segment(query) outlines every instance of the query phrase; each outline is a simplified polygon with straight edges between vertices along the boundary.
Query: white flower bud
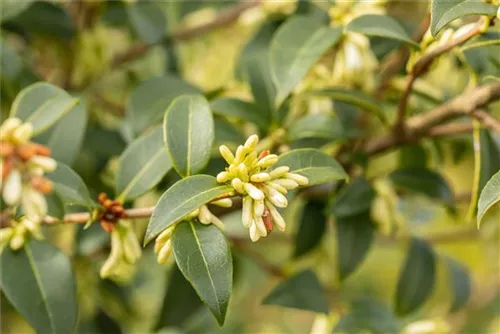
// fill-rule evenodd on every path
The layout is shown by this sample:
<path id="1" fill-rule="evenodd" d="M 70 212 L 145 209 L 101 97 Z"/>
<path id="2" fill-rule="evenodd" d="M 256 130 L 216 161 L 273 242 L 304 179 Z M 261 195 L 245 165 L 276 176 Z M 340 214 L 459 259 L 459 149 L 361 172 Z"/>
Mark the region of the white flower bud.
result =
<path id="1" fill-rule="evenodd" d="M 233 154 L 230 149 L 226 146 L 225 145 L 221 145 L 219 148 L 220 153 L 223 158 L 225 159 L 228 164 L 232 164 L 234 162 L 235 158 Z"/>
<path id="2" fill-rule="evenodd" d="M 206 205 L 202 205 L 200 208 L 200 210 L 198 218 L 201 223 L 205 225 L 207 225 L 211 223 L 211 214 Z"/>
<path id="3" fill-rule="evenodd" d="M 285 176 L 287 178 L 294 181 L 299 185 L 301 186 L 305 186 L 309 184 L 309 182 L 308 178 L 299 174 L 293 173 L 286 173 Z"/>
<path id="4" fill-rule="evenodd" d="M 241 162 L 238 166 L 238 175 L 241 180 L 245 182 L 248 182 L 249 178 L 248 174 L 248 170 L 246 166 L 242 163 Z"/>
<path id="5" fill-rule="evenodd" d="M 122 244 L 120 236 L 118 229 L 116 229 L 111 232 L 111 250 L 110 254 L 108 258 L 100 270 L 100 278 L 106 278 L 113 274 L 113 270 L 120 264 L 121 258 L 123 254 Z"/>
<path id="6" fill-rule="evenodd" d="M 159 235 L 156 239 L 157 244 L 159 242 L 163 244 L 164 243 L 170 238 L 174 230 L 175 226 L 176 225 L 172 225 L 170 226 L 162 232 Z"/>
<path id="7" fill-rule="evenodd" d="M 243 226 L 248 228 L 251 225 L 252 219 L 253 199 L 249 196 L 246 196 L 243 198 L 242 209 L 242 222 Z"/>
<path id="8" fill-rule="evenodd" d="M 252 223 L 250 226 L 249 232 L 252 242 L 255 242 L 259 240 L 260 239 L 260 235 L 258 230 L 257 229 L 255 222 L 252 221 Z"/>
<path id="9" fill-rule="evenodd" d="M 21 174 L 19 170 L 15 169 L 9 173 L 3 185 L 3 189 L 2 194 L 4 200 L 7 205 L 11 206 L 15 205 L 20 201 L 22 192 L 22 185 Z"/>
<path id="10" fill-rule="evenodd" d="M 275 164 L 278 160 L 278 156 L 274 154 L 269 154 L 258 161 L 257 166 L 263 168 L 267 168 Z"/>
<path id="11" fill-rule="evenodd" d="M 239 145 L 236 151 L 235 159 L 233 163 L 233 164 L 237 165 L 241 163 L 244 159 L 246 154 L 247 153 L 245 148 L 243 147 L 245 146 Z"/>
<path id="12" fill-rule="evenodd" d="M 278 191 L 275 189 L 268 186 L 266 186 L 264 191 L 266 192 L 266 197 L 276 206 L 282 208 L 287 207 L 288 203 L 286 197 Z"/>
<path id="13" fill-rule="evenodd" d="M 265 204 L 269 211 L 273 220 L 273 221 L 277 226 L 280 231 L 284 231 L 286 227 L 286 224 L 283 218 L 279 212 L 273 204 L 267 200 L 266 200 Z"/>
<path id="14" fill-rule="evenodd" d="M 275 169 L 269 173 L 271 178 L 271 179 L 275 179 L 280 177 L 284 175 L 290 171 L 290 168 L 287 166 L 282 166 Z"/>
<path id="15" fill-rule="evenodd" d="M 251 135 L 246 141 L 244 145 L 245 148 L 249 151 L 250 151 L 254 150 L 258 143 L 259 139 L 259 137 L 258 136 L 254 134 L 255 135 Z"/>
<path id="16" fill-rule="evenodd" d="M 33 133 L 33 127 L 31 123 L 23 123 L 13 131 L 12 136 L 12 140 L 17 143 L 24 143 L 28 141 L 31 137 Z"/>
<path id="17" fill-rule="evenodd" d="M 211 204 L 221 207 L 228 208 L 232 206 L 232 200 L 229 198 L 225 198 L 211 202 Z"/>
<path id="18" fill-rule="evenodd" d="M 254 224 L 256 227 L 258 232 L 261 237 L 266 237 L 267 235 L 267 230 L 263 220 L 262 217 L 255 217 L 254 220 Z"/>
<path id="19" fill-rule="evenodd" d="M 258 159 L 257 152 L 253 151 L 250 153 L 249 153 L 243 161 L 243 162 L 248 168 L 252 168 L 257 162 L 257 157 Z"/>
<path id="20" fill-rule="evenodd" d="M 142 252 L 138 239 L 131 226 L 128 227 L 124 238 L 123 239 L 123 247 L 125 260 L 130 264 L 134 264 L 140 259 Z"/>
<path id="21" fill-rule="evenodd" d="M 211 213 L 210 212 L 211 218 L 211 222 L 216 226 L 222 231 L 226 230 L 225 229 L 225 227 L 222 221 L 216 216 Z"/>
<path id="22" fill-rule="evenodd" d="M 252 182 L 256 182 L 258 183 L 262 182 L 266 182 L 270 180 L 271 178 L 269 174 L 267 173 L 259 173 L 251 176 L 250 179 Z"/>
<path id="23" fill-rule="evenodd" d="M 15 251 L 18 250 L 23 247 L 26 240 L 26 238 L 24 234 L 18 234 L 16 233 L 10 240 L 10 241 L 9 245 L 11 249 Z"/>
<path id="24" fill-rule="evenodd" d="M 16 118 L 7 118 L 2 124 L 0 127 L 0 140 L 9 140 L 14 130 L 16 130 L 21 124 L 22 123 L 20 119 Z"/>
<path id="25" fill-rule="evenodd" d="M 31 234 L 34 237 L 39 240 L 43 239 L 43 236 L 41 232 L 40 226 L 40 222 L 38 221 L 36 222 L 27 218 L 28 217 L 23 217 L 21 221 L 21 222 Z"/>
<path id="26" fill-rule="evenodd" d="M 260 200 L 264 199 L 264 193 L 260 190 L 250 183 L 244 183 L 244 188 L 247 193 L 255 200 Z"/>
<path id="27" fill-rule="evenodd" d="M 254 217 L 260 217 L 263 215 L 265 207 L 264 204 L 264 200 L 255 200 L 253 204 L 253 213 Z"/>
<path id="28" fill-rule="evenodd" d="M 241 194 L 245 194 L 246 193 L 244 187 L 243 182 L 238 178 L 234 178 L 231 183 L 232 187 L 239 193 Z"/>
<path id="29" fill-rule="evenodd" d="M 275 189 L 284 195 L 286 195 L 288 192 L 288 190 L 279 184 L 275 183 L 275 181 L 272 181 L 265 184 Z"/>
<path id="30" fill-rule="evenodd" d="M 53 172 L 57 167 L 57 162 L 52 158 L 44 156 L 33 156 L 29 161 L 30 164 L 36 166 L 40 167 L 46 172 Z"/>
<path id="31" fill-rule="evenodd" d="M 25 187 L 22 194 L 22 204 L 24 212 L 28 218 L 38 221 L 47 214 L 48 208 L 46 200 L 43 194 L 34 189 L 30 187 Z"/>
<path id="32" fill-rule="evenodd" d="M 160 264 L 165 264 L 170 256 L 172 249 L 171 240 L 168 240 L 160 250 L 157 257 L 157 262 Z"/>
<path id="33" fill-rule="evenodd" d="M 223 183 L 227 182 L 230 178 L 230 174 L 228 172 L 224 171 L 219 173 L 218 174 L 216 178 L 218 183 Z"/>
<path id="34" fill-rule="evenodd" d="M 32 166 L 31 164 L 27 166 L 28 168 L 29 173 L 33 175 L 34 176 L 43 176 L 45 172 L 44 169 L 39 166 L 33 165 Z"/>
<path id="35" fill-rule="evenodd" d="M 285 188 L 289 190 L 297 188 L 299 185 L 298 183 L 291 179 L 278 179 L 274 181 L 273 182 L 280 185 Z"/>

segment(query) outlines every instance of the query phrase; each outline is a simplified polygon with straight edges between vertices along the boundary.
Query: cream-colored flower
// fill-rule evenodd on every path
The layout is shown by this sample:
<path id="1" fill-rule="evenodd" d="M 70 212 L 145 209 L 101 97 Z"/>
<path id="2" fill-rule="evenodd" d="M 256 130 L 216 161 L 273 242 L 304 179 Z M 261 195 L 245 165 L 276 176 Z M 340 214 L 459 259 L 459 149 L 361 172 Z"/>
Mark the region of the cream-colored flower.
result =
<path id="1" fill-rule="evenodd" d="M 25 216 L 24 216 L 16 220 L 11 221 L 11 227 L 2 228 L 0 231 L 0 254 L 8 244 L 10 248 L 15 251 L 21 249 L 28 241 L 30 237 L 32 237 L 38 240 L 44 239 L 41 231 L 41 227 L 39 221 L 32 220 Z"/>

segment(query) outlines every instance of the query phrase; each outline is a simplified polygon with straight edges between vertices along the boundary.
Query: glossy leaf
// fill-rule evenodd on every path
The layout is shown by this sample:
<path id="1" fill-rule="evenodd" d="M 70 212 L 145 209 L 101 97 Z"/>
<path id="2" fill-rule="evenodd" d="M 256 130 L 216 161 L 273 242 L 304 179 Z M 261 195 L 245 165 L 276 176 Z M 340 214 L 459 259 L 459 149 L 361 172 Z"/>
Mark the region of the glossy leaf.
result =
<path id="1" fill-rule="evenodd" d="M 473 0 L 433 0 L 431 7 L 431 20 L 430 29 L 433 36 L 435 36 L 448 24 L 454 20 L 465 16 L 474 15 L 487 15 L 492 16 L 496 15 L 499 6 Z"/>
<path id="2" fill-rule="evenodd" d="M 224 324 L 226 314 L 232 288 L 233 266 L 231 252 L 223 233 L 214 225 L 204 225 L 197 222 L 191 221 L 181 223 L 176 227 L 172 236 L 172 243 L 175 259 L 180 270 L 196 291 L 200 298 L 205 303 L 221 326 Z"/>
<path id="3" fill-rule="evenodd" d="M 402 271 L 398 281 L 395 301 L 396 313 L 401 316 L 406 315 L 420 307 L 432 293 L 436 279 L 436 257 L 433 250 L 425 241 L 415 238 L 410 241 L 408 254 Z"/>
<path id="4" fill-rule="evenodd" d="M 26 319 L 38 333 L 57 333 L 64 334 L 73 332 L 77 317 L 76 286 L 69 259 L 60 251 L 47 243 L 32 239 L 22 250 L 12 251 L 8 246 L 1 255 L 1 261 L 3 269 L 0 273 L 2 290 L 12 304 Z"/>
<path id="5" fill-rule="evenodd" d="M 480 146 L 481 150 L 480 159 L 480 178 L 478 192 L 482 191 L 486 184 L 500 169 L 500 137 L 496 138 L 493 134 L 486 129 L 481 129 L 480 136 Z"/>
<path id="6" fill-rule="evenodd" d="M 246 121 L 253 123 L 264 129 L 269 126 L 269 121 L 268 117 L 264 111 L 255 104 L 234 98 L 218 98 L 220 99 L 213 100 L 210 104 L 211 110 L 212 108 L 214 114 L 222 116 L 231 119 Z"/>
<path id="7" fill-rule="evenodd" d="M 331 28 L 312 18 L 302 17 L 293 17 L 280 26 L 273 37 L 270 48 L 270 61 L 272 78 L 277 90 L 277 94 L 275 104 L 279 106 L 321 56 L 331 47 L 335 45 L 340 39 L 342 32 L 340 28 Z"/>
<path id="8" fill-rule="evenodd" d="M 453 294 L 452 299 L 452 304 L 449 312 L 455 312 L 459 310 L 466 304 L 470 297 L 471 293 L 471 278 L 468 271 L 466 267 L 457 261 L 447 257 L 445 262 L 447 266 L 450 283 L 450 287 Z"/>
<path id="9" fill-rule="evenodd" d="M 123 153 L 120 157 L 116 177 L 116 191 L 120 199 L 127 200 L 133 199 L 143 194 L 157 185 L 171 168 L 171 164 L 168 156 L 163 144 L 163 131 L 160 126 L 150 133 L 135 140 Z"/>
<path id="10" fill-rule="evenodd" d="M 299 228 L 296 234 L 295 243 L 295 248 L 294 257 L 299 257 L 309 252 L 318 246 L 326 230 L 327 220 L 328 218 L 325 213 L 325 205 L 324 201 L 316 200 L 312 200 L 307 202 L 301 213 L 299 224 Z"/>
<path id="11" fill-rule="evenodd" d="M 172 164 L 178 173 L 184 177 L 193 175 L 203 170 L 208 163 L 212 146 L 214 139 L 214 123 L 212 114 L 209 104 L 203 96 L 193 95 L 186 95 L 175 99 L 166 111 L 163 126 L 163 130 L 165 145 Z"/>
<path id="12" fill-rule="evenodd" d="M 347 24 L 345 28 L 346 31 L 360 33 L 369 36 L 375 36 L 392 39 L 410 44 L 418 48 L 419 46 L 406 32 L 399 22 L 392 17 L 387 15 L 372 15 L 371 14 L 357 17 Z"/>
<path id="13" fill-rule="evenodd" d="M 310 270 L 306 270 L 293 276 L 282 282 L 267 295 L 263 301 L 263 304 L 272 305 L 309 311 L 328 314 L 328 301 L 320 283 L 314 272 Z"/>
<path id="14" fill-rule="evenodd" d="M 44 82 L 40 82 L 32 85 L 24 89 L 18 94 L 11 107 L 11 117 L 16 117 L 26 122 L 30 122 L 33 126 L 33 131 L 34 135 L 41 133 L 52 126 L 72 109 L 77 106 L 79 99 L 73 97 L 63 90 L 53 85 Z"/>
<path id="15" fill-rule="evenodd" d="M 447 181 L 439 174 L 431 170 L 423 168 L 408 168 L 404 169 L 400 169 L 393 172 L 388 176 L 396 188 L 408 191 L 422 194 L 431 198 L 441 200 L 447 204 L 452 205 L 454 201 L 453 193 Z"/>
<path id="16" fill-rule="evenodd" d="M 289 166 L 291 172 L 300 174 L 308 178 L 309 182 L 309 185 L 313 185 L 328 182 L 336 181 L 349 178 L 342 167 L 337 161 L 318 150 L 314 149 L 296 149 L 288 152 L 280 156 L 277 163 L 274 168 L 281 166 Z"/>
<path id="17" fill-rule="evenodd" d="M 300 118 L 293 122 L 287 133 L 290 140 L 297 140 L 307 138 L 322 138 L 332 140 L 342 138 L 343 134 L 343 130 L 339 120 L 328 114 L 311 114 Z"/>
<path id="18" fill-rule="evenodd" d="M 144 2 L 140 1 L 127 5 L 126 9 L 130 23 L 135 33 L 143 40 L 151 44 L 159 41 L 164 35 L 166 31 L 166 19 L 163 11 L 155 2 Z"/>
<path id="19" fill-rule="evenodd" d="M 477 221 L 478 226 L 480 225 L 481 221 L 488 210 L 494 206 L 495 204 L 500 202 L 500 170 L 495 174 L 494 174 L 490 180 L 486 184 L 482 190 L 481 194 L 479 198 L 478 206 Z"/>
<path id="20" fill-rule="evenodd" d="M 93 207 L 94 203 L 90 196 L 87 188 L 80 176 L 69 167 L 59 162 L 55 171 L 46 175 L 54 183 L 54 189 L 57 194 L 63 201 L 65 205 L 80 205 L 89 208 Z"/>
<path id="21" fill-rule="evenodd" d="M 2 22 L 10 19 L 13 18 L 21 13 L 29 7 L 34 1 L 35 0 L 27 0 L 23 1 L 2 1 L 2 9 L 0 15 L 0 22 Z"/>
<path id="22" fill-rule="evenodd" d="M 160 198 L 150 219 L 144 238 L 144 245 L 149 242 L 165 229 L 202 205 L 220 196 L 231 192 L 233 188 L 226 185 L 218 184 L 214 176 L 202 175 L 195 175 L 181 180 L 168 189 Z"/>
<path id="23" fill-rule="evenodd" d="M 365 258 L 372 244 L 374 235 L 375 228 L 368 211 L 355 216 L 343 217 L 335 217 L 335 224 L 337 232 L 338 260 L 339 279 L 341 281 L 345 280 L 348 276 L 356 270 Z"/>
<path id="24" fill-rule="evenodd" d="M 131 94 L 126 106 L 125 115 L 125 120 L 127 124 L 136 135 L 140 133 L 150 126 L 159 122 L 163 117 L 165 112 L 172 101 L 177 97 L 183 94 L 197 94 L 199 90 L 180 79 L 174 76 L 167 76 L 163 77 L 154 77 L 147 80 L 138 85 Z"/>
<path id="25" fill-rule="evenodd" d="M 359 177 L 349 184 L 345 186 L 343 190 L 336 196 L 332 212 L 337 218 L 351 216 L 359 214 L 369 210 L 376 194 L 370 183 L 362 177 Z"/>
<path id="26" fill-rule="evenodd" d="M 48 208 L 47 213 L 48 215 L 61 219 L 64 217 L 65 213 L 65 209 L 63 200 L 60 197 L 57 193 L 53 192 L 50 194 L 45 195 L 45 196 L 47 203 Z"/>

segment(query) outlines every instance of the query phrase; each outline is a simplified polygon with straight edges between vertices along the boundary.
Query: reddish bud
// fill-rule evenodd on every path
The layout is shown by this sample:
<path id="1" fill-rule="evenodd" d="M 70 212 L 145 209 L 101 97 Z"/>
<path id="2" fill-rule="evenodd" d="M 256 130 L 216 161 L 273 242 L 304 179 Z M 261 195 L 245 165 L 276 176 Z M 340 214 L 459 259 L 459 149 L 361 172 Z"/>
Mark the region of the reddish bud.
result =
<path id="1" fill-rule="evenodd" d="M 51 149 L 46 146 L 36 143 L 32 143 L 30 144 L 34 147 L 36 155 L 45 156 L 51 156 L 52 154 Z"/>
<path id="2" fill-rule="evenodd" d="M 101 219 L 100 223 L 102 228 L 107 232 L 110 233 L 114 230 L 114 224 L 104 219 Z"/>
<path id="3" fill-rule="evenodd" d="M 264 224 L 268 233 L 272 232 L 273 228 L 273 223 L 272 218 L 268 209 L 266 207 L 262 216 Z"/>
<path id="4" fill-rule="evenodd" d="M 261 152 L 258 157 L 259 160 L 270 154 L 270 151 L 269 150 L 265 150 Z"/>
<path id="5" fill-rule="evenodd" d="M 15 147 L 12 143 L 3 141 L 1 142 L 0 143 L 0 156 L 3 157 L 8 157 L 12 155 L 15 149 Z"/>

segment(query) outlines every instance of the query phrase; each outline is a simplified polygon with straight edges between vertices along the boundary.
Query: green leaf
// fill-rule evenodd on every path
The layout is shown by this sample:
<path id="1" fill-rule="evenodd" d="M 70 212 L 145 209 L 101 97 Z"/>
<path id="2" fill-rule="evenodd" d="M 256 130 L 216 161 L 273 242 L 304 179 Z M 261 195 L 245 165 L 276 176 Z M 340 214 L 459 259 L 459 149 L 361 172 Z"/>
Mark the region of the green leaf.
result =
<path id="1" fill-rule="evenodd" d="M 320 151 L 315 149 L 296 149 L 281 155 L 280 156 L 274 168 L 281 166 L 286 166 L 290 167 L 290 172 L 299 174 L 307 177 L 309 181 L 309 185 L 312 185 L 340 180 L 349 178 L 348 176 L 338 162 L 331 157 L 326 155 Z"/>
<path id="2" fill-rule="evenodd" d="M 454 201 L 453 193 L 447 181 L 439 174 L 431 170 L 423 168 L 406 168 L 397 170 L 389 174 L 389 178 L 396 188 L 408 191 L 422 194 L 431 198 L 441 200 L 449 205 L 453 205 Z"/>
<path id="3" fill-rule="evenodd" d="M 210 104 L 213 114 L 232 119 L 251 122 L 263 129 L 267 129 L 269 122 L 268 116 L 262 111 L 262 108 L 252 103 L 234 98 L 221 98 L 213 100 Z"/>
<path id="4" fill-rule="evenodd" d="M 60 197 L 54 191 L 53 193 L 45 195 L 48 207 L 47 214 L 53 217 L 55 217 L 61 219 L 63 218 L 65 214 L 65 210 L 64 203 Z"/>
<path id="5" fill-rule="evenodd" d="M 486 184 L 500 169 L 500 138 L 495 138 L 492 133 L 485 129 L 481 129 L 480 136 L 480 147 L 481 151 L 480 158 L 480 178 L 478 192 L 482 191 Z"/>
<path id="6" fill-rule="evenodd" d="M 332 28 L 324 25 L 314 18 L 300 17 L 293 17 L 280 26 L 273 37 L 270 48 L 270 61 L 272 78 L 277 90 L 277 94 L 275 104 L 279 106 L 321 56 L 331 47 L 339 41 L 343 31 L 339 28 Z"/>
<path id="7" fill-rule="evenodd" d="M 392 17 L 387 15 L 373 15 L 364 15 L 356 18 L 347 24 L 345 28 L 346 31 L 360 33 L 369 36 L 375 36 L 387 38 L 407 43 L 418 48 L 419 46 L 406 32 L 399 22 Z"/>
<path id="8" fill-rule="evenodd" d="M 145 246 L 149 242 L 165 229 L 199 207 L 220 196 L 232 192 L 233 188 L 229 186 L 218 184 L 214 176 L 202 175 L 195 175 L 181 180 L 168 189 L 160 198 L 151 217 L 145 234 L 144 241 Z"/>
<path id="9" fill-rule="evenodd" d="M 477 224 L 479 228 L 481 221 L 488 210 L 493 207 L 496 203 L 500 202 L 500 170 L 495 174 L 494 174 L 490 180 L 486 184 L 482 190 L 478 203 Z"/>
<path id="10" fill-rule="evenodd" d="M 136 198 L 156 186 L 171 168 L 171 164 L 166 151 L 163 145 L 163 132 L 162 127 L 158 127 L 149 134 L 140 137 L 130 144 L 120 157 L 116 177 L 116 192 L 121 200 L 130 200 Z"/>
<path id="11" fill-rule="evenodd" d="M 356 215 L 369 210 L 375 196 L 375 192 L 370 183 L 362 177 L 359 177 L 350 184 L 346 185 L 345 187 L 338 195 L 335 199 L 332 212 L 336 218 L 352 216 Z"/>
<path id="12" fill-rule="evenodd" d="M 319 281 L 314 272 L 308 269 L 293 276 L 282 282 L 267 295 L 263 301 L 263 304 L 276 305 L 284 307 L 310 311 L 318 313 L 328 313 L 328 303 L 325 294 Z"/>
<path id="13" fill-rule="evenodd" d="M 309 91 L 303 94 L 306 97 L 331 97 L 334 101 L 338 101 L 353 105 L 358 107 L 361 109 L 373 114 L 375 116 L 384 124 L 389 124 L 384 110 L 380 105 L 380 101 L 377 101 L 369 96 L 360 91 L 337 88 L 339 89 L 332 88 L 329 89 Z"/>
<path id="14" fill-rule="evenodd" d="M 172 236 L 172 243 L 173 251 L 177 265 L 184 276 L 191 284 L 204 303 L 205 303 L 221 326 L 224 324 L 225 319 L 232 288 L 233 265 L 232 261 L 231 252 L 223 233 L 214 225 L 205 225 L 191 221 L 181 223 L 176 227 Z"/>
<path id="15" fill-rule="evenodd" d="M 166 111 L 163 125 L 163 129 L 165 145 L 173 166 L 180 175 L 184 177 L 193 175 L 199 172 L 205 168 L 210 158 L 210 154 L 214 138 L 214 125 L 213 116 L 207 100 L 202 95 L 186 95 L 175 99 Z"/>
<path id="16" fill-rule="evenodd" d="M 158 42 L 166 33 L 166 19 L 163 10 L 155 2 L 144 2 L 140 1 L 128 5 L 126 8 L 127 14 L 134 32 L 138 35 L 139 38 L 151 44 Z"/>
<path id="17" fill-rule="evenodd" d="M 65 205 L 81 205 L 90 208 L 94 206 L 94 203 L 91 198 L 88 190 L 85 184 L 78 174 L 69 167 L 59 162 L 55 171 L 46 175 L 53 182 L 55 191 L 63 201 Z"/>
<path id="18" fill-rule="evenodd" d="M 18 0 L 3 0 L 1 4 L 2 8 L 1 12 L 0 13 L 0 22 L 6 21 L 7 20 L 13 18 L 21 13 L 29 7 L 34 1 L 35 0 L 16 1 Z"/>
<path id="19" fill-rule="evenodd" d="M 294 257 L 296 258 L 306 254 L 316 247 L 320 242 L 326 230 L 327 220 L 328 219 L 325 213 L 325 205 L 324 201 L 318 200 L 312 200 L 307 202 L 301 213 L 301 218 L 299 224 L 299 228 L 296 234 Z"/>
<path id="20" fill-rule="evenodd" d="M 71 97 L 67 92 L 51 84 L 43 82 L 39 82 L 24 89 L 18 94 L 12 105 L 11 112 L 11 117 L 16 117 L 26 122 L 32 123 L 34 136 L 48 129 L 53 125 L 78 104 L 79 99 Z"/>
<path id="21" fill-rule="evenodd" d="M 450 283 L 450 287 L 452 291 L 453 295 L 453 301 L 450 310 L 451 313 L 455 312 L 461 309 L 467 302 L 471 294 L 471 278 L 468 271 L 466 267 L 459 262 L 451 258 L 447 257 L 445 261 L 448 271 Z"/>
<path id="22" fill-rule="evenodd" d="M 396 299 L 395 300 L 396 313 L 401 316 L 406 315 L 421 306 L 432 293 L 436 279 L 436 258 L 433 250 L 425 241 L 415 238 L 410 241 L 409 252 L 397 285 Z"/>
<path id="23" fill-rule="evenodd" d="M 373 241 L 374 233 L 375 228 L 368 211 L 355 216 L 343 217 L 335 217 L 335 224 L 337 232 L 338 260 L 339 279 L 342 281 L 346 279 L 362 262 L 365 258 L 370 248 Z"/>
<path id="24" fill-rule="evenodd" d="M 195 94 L 200 92 L 200 91 L 182 80 L 174 76 L 167 76 L 163 77 L 153 77 L 139 84 L 131 94 L 126 106 L 125 115 L 125 123 L 132 129 L 133 133 L 137 135 L 153 124 L 157 123 L 162 119 L 167 108 L 176 97 L 185 94 Z"/>
<path id="25" fill-rule="evenodd" d="M 495 16 L 498 10 L 498 6 L 474 0 L 433 0 L 431 7 L 431 20 L 430 29 L 433 36 L 435 36 L 448 24 L 454 20 L 465 16 L 474 15 L 482 15 Z"/>
<path id="26" fill-rule="evenodd" d="M 77 317 L 76 284 L 71 268 L 71 263 L 64 253 L 46 243 L 31 239 L 20 251 L 12 251 L 9 247 L 5 248 L 1 256 L 1 261 L 3 269 L 0 274 L 2 290 L 12 304 L 26 319 L 38 333 L 57 333 L 64 334 L 73 332 Z"/>
<path id="27" fill-rule="evenodd" d="M 322 138 L 330 140 L 338 139 L 343 137 L 343 130 L 339 120 L 327 114 L 311 114 L 302 117 L 292 123 L 287 133 L 290 140 L 298 140 L 306 138 Z"/>

